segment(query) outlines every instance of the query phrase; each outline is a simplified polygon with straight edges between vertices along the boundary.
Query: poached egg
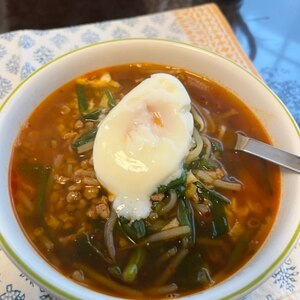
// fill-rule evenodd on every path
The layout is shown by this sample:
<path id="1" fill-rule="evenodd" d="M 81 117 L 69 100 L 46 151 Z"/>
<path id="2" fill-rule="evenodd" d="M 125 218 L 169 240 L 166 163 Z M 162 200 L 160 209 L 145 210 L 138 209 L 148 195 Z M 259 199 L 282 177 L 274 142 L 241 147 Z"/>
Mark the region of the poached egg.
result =
<path id="1" fill-rule="evenodd" d="M 151 211 L 150 195 L 156 191 L 158 186 L 167 183 L 181 175 L 183 161 L 190 149 L 193 129 L 193 118 L 190 112 L 191 100 L 183 84 L 174 76 L 163 73 L 158 73 L 143 81 L 129 92 L 109 113 L 104 120 L 100 123 L 93 147 L 93 159 L 96 175 L 101 184 L 114 196 L 113 207 L 119 216 L 123 216 L 129 220 L 136 220 L 147 217 Z"/>

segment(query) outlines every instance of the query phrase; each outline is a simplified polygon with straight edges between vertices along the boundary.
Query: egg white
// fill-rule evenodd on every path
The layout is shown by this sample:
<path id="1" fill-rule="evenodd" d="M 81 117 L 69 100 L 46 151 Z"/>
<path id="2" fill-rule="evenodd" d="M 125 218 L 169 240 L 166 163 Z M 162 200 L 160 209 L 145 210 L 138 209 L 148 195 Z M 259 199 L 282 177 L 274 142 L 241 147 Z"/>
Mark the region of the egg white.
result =
<path id="1" fill-rule="evenodd" d="M 190 112 L 191 100 L 185 88 L 177 78 L 168 74 L 161 73 L 153 75 L 142 82 L 128 93 L 117 106 L 113 108 L 100 125 L 96 137 L 93 150 L 93 158 L 95 171 L 98 179 L 115 197 L 113 206 L 119 216 L 123 216 L 130 220 L 135 220 L 147 217 L 151 210 L 151 204 L 150 197 L 160 184 L 166 184 L 180 174 L 183 160 L 188 153 L 191 143 L 193 128 L 193 118 Z"/>

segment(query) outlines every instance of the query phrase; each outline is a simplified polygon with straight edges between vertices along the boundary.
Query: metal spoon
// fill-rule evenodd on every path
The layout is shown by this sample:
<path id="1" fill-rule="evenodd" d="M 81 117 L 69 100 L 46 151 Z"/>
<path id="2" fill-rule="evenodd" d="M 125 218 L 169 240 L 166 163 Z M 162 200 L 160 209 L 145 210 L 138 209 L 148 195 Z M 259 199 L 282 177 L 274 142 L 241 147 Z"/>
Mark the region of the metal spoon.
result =
<path id="1" fill-rule="evenodd" d="M 295 172 L 300 173 L 300 157 L 295 155 L 273 147 L 260 141 L 250 138 L 239 133 L 237 133 L 237 139 L 236 144 L 234 149 L 249 153 L 284 167 L 294 171 Z"/>

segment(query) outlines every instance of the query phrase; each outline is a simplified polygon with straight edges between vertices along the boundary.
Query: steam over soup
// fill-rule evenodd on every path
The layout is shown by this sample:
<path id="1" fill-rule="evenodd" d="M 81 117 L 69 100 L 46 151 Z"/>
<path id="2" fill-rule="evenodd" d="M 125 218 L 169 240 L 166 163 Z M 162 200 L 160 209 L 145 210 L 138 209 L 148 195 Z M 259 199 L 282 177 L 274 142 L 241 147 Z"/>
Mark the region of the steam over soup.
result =
<path id="1" fill-rule="evenodd" d="M 98 70 L 84 75 L 66 84 L 54 92 L 39 105 L 22 128 L 14 147 L 11 164 L 11 192 L 17 216 L 29 239 L 46 261 L 63 274 L 80 284 L 103 293 L 123 298 L 142 299 L 176 298 L 206 289 L 224 280 L 244 265 L 259 249 L 271 229 L 278 209 L 280 189 L 280 176 L 278 167 L 246 154 L 232 151 L 237 130 L 265 142 L 269 142 L 268 136 L 260 124 L 246 106 L 229 91 L 212 81 L 184 70 L 167 66 L 146 64 L 130 64 Z"/>

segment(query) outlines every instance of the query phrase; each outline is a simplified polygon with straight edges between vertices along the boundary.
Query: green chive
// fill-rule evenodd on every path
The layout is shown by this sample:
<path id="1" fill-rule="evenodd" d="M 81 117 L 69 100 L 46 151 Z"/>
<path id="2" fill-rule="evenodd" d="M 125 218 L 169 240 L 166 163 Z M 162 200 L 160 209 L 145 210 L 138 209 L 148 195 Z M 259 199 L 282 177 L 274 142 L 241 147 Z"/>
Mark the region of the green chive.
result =
<path id="1" fill-rule="evenodd" d="M 131 283 L 135 280 L 142 265 L 144 261 L 146 252 L 145 253 L 145 249 L 140 247 L 141 248 L 136 249 L 130 259 L 123 272 L 123 280 L 126 282 Z"/>
<path id="2" fill-rule="evenodd" d="M 167 192 L 171 189 L 176 189 L 181 187 L 179 186 L 185 185 L 187 176 L 186 173 L 186 171 L 184 170 L 179 178 L 176 179 L 171 181 L 168 185 L 162 185 L 158 187 L 158 193 L 163 193 Z"/>
<path id="3" fill-rule="evenodd" d="M 87 113 L 88 109 L 88 103 L 85 91 L 85 86 L 76 84 L 76 89 L 77 99 L 79 111 L 82 116 L 86 113 Z"/>
<path id="4" fill-rule="evenodd" d="M 116 106 L 116 103 L 112 95 L 112 94 L 109 89 L 105 88 L 104 87 L 103 91 L 106 96 L 108 99 L 108 104 L 110 108 L 114 108 L 112 107 Z"/>
<path id="5" fill-rule="evenodd" d="M 190 227 L 190 232 L 188 236 L 189 240 L 189 245 L 192 246 L 195 244 L 195 227 L 194 212 L 190 202 L 186 199 L 185 198 L 179 200 L 178 209 L 178 218 L 181 226 L 182 226 L 186 225 Z"/>
<path id="6" fill-rule="evenodd" d="M 98 127 L 96 126 L 89 131 L 83 134 L 76 140 L 71 144 L 71 146 L 73 150 L 77 150 L 78 147 L 86 144 L 95 140 L 96 135 L 98 130 Z"/>

